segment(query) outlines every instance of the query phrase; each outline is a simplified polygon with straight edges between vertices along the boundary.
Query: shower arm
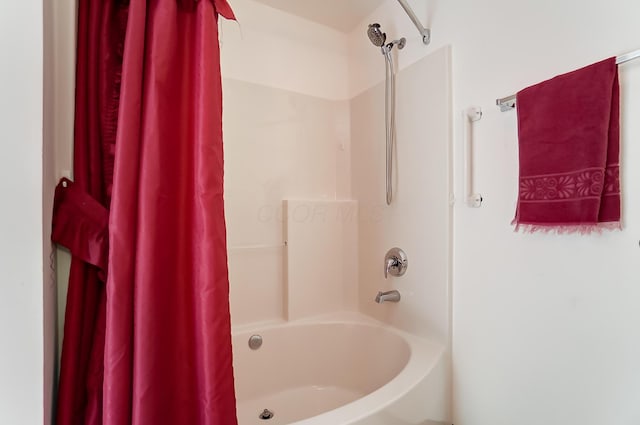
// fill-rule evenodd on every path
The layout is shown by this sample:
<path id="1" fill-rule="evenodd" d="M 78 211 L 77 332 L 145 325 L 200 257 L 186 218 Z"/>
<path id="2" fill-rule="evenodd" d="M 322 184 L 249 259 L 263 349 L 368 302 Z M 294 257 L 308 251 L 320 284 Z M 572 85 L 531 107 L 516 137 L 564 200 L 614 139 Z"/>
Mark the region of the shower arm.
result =
<path id="1" fill-rule="evenodd" d="M 409 5 L 406 0 L 398 0 L 398 1 L 407 14 L 422 36 L 423 42 L 426 46 L 430 43 L 431 33 L 430 29 L 424 27 L 419 20 Z"/>

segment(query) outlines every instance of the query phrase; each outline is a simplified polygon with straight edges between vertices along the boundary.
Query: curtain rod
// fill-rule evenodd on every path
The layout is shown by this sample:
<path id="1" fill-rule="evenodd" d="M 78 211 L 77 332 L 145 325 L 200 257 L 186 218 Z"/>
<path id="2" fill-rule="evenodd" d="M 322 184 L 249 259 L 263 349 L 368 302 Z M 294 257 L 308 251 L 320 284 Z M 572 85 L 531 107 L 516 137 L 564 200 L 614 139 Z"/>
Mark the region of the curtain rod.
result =
<path id="1" fill-rule="evenodd" d="M 502 112 L 508 111 L 514 109 L 516 105 L 516 95 L 512 95 L 507 97 L 496 99 L 496 105 L 499 106 Z M 636 59 L 640 58 L 640 49 L 639 49 L 616 57 L 616 64 L 622 64 L 630 61 Z"/>
<path id="2" fill-rule="evenodd" d="M 425 28 L 421 23 L 406 0 L 398 0 L 398 1 L 407 14 L 422 36 L 424 45 L 428 45 L 430 42 L 431 34 L 430 29 Z"/>

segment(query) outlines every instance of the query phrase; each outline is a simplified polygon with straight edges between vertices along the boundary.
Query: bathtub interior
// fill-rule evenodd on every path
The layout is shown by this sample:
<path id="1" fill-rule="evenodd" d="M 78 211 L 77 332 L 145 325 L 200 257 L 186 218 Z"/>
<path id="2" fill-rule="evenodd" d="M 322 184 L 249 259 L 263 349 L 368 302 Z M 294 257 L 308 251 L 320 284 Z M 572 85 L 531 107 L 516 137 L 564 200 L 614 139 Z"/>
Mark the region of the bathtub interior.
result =
<path id="1" fill-rule="evenodd" d="M 233 336 L 234 350 L 234 366 L 238 407 L 238 417 L 240 425 L 268 423 L 257 418 L 264 408 L 275 412 L 275 417 L 267 422 L 271 425 L 288 424 L 338 408 L 375 391 L 393 379 L 408 363 L 411 353 L 409 345 L 402 337 L 380 326 L 342 323 L 326 323 L 282 326 L 237 334 Z M 263 337 L 263 346 L 257 350 L 251 350 L 248 345 L 248 338 L 255 333 Z"/>

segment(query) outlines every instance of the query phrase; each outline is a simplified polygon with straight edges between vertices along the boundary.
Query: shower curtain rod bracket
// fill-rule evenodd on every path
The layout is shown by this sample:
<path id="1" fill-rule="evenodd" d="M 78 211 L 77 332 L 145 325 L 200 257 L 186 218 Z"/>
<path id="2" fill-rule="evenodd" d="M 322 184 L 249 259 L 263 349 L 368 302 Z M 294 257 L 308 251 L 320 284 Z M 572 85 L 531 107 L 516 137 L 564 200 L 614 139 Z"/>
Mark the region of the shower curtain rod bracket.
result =
<path id="1" fill-rule="evenodd" d="M 423 43 L 427 46 L 430 42 L 431 37 L 431 33 L 429 29 L 425 29 L 421 31 L 423 39 Z"/>
<path id="2" fill-rule="evenodd" d="M 431 40 L 431 33 L 430 29 L 424 27 L 419 20 L 406 0 L 398 0 L 398 1 L 407 14 L 422 36 L 423 44 L 428 45 Z"/>

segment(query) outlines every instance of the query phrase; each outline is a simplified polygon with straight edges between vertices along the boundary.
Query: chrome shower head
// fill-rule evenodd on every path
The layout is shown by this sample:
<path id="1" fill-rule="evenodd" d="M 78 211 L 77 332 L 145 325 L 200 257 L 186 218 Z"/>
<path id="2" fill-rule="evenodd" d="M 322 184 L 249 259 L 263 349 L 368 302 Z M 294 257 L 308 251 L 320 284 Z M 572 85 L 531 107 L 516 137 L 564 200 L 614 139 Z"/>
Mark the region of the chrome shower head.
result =
<path id="1" fill-rule="evenodd" d="M 382 47 L 386 40 L 386 34 L 382 32 L 378 23 L 369 24 L 367 32 L 368 37 L 374 45 L 378 47 Z"/>

